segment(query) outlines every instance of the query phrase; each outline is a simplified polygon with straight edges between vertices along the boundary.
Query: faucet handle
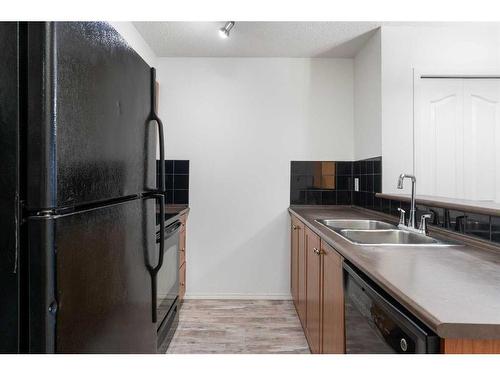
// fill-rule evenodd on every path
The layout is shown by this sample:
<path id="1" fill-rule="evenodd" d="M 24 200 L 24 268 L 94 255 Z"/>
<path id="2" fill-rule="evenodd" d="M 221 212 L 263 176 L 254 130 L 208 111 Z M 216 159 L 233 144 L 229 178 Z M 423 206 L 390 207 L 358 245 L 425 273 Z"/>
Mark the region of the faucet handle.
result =
<path id="1" fill-rule="evenodd" d="M 400 213 L 400 218 L 399 225 L 403 225 L 404 227 L 405 223 L 405 215 L 406 211 L 403 209 L 398 207 L 397 209 Z"/>
<path id="2" fill-rule="evenodd" d="M 423 214 L 421 217 L 421 220 L 419 229 L 422 233 L 427 234 L 428 230 L 427 225 L 427 219 L 431 219 L 432 218 L 432 214 L 428 213 L 427 214 Z"/>

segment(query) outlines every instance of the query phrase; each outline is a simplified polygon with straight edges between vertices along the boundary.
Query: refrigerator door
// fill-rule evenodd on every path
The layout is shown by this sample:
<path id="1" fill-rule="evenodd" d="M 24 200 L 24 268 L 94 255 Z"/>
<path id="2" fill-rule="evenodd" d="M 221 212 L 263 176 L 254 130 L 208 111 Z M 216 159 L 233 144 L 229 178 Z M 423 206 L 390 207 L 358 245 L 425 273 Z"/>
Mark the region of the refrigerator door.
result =
<path id="1" fill-rule="evenodd" d="M 124 202 L 64 215 L 29 217 L 30 273 L 30 352 L 83 353 L 156 353 L 156 327 L 152 320 L 151 280 L 145 264 L 153 260 L 155 252 L 155 199 L 136 199 Z"/>
<path id="2" fill-rule="evenodd" d="M 155 153 L 156 141 L 156 123 L 148 121 L 152 112 L 151 81 L 150 67 L 142 59 L 109 24 L 98 22 L 56 22 L 52 23 L 28 23 L 28 99 L 27 172 L 28 179 L 27 196 L 27 209 L 32 212 L 58 208 L 72 207 L 124 197 L 156 189 Z"/>
<path id="3" fill-rule="evenodd" d="M 19 104 L 18 85 L 18 69 L 19 57 L 18 53 L 19 35 L 19 24 L 12 22 L 0 22 L 0 48 L 2 55 L 0 59 L 0 196 L 0 227 L 2 231 L 0 239 L 0 353 L 16 353 L 20 348 L 19 333 L 19 289 L 20 285 L 19 270 L 19 185 L 18 175 L 19 165 L 19 120 L 18 108 Z"/>

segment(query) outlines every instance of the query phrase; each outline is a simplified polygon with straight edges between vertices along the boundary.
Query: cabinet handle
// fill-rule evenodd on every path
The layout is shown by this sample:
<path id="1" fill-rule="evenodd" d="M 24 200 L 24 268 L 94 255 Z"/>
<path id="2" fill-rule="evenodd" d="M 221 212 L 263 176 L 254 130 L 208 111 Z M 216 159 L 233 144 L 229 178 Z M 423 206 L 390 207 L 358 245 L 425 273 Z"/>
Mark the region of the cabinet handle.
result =
<path id="1" fill-rule="evenodd" d="M 321 253 L 321 251 L 316 248 L 313 248 L 313 250 L 316 255 L 320 255 Z"/>
<path id="2" fill-rule="evenodd" d="M 185 252 L 185 248 L 181 248 L 180 250 L 181 252 Z"/>
<path id="3" fill-rule="evenodd" d="M 293 225 L 292 227 L 294 231 L 295 230 L 299 229 L 301 228 L 297 225 Z"/>
<path id="4" fill-rule="evenodd" d="M 180 284 L 181 286 L 185 286 L 185 283 L 181 282 Z"/>

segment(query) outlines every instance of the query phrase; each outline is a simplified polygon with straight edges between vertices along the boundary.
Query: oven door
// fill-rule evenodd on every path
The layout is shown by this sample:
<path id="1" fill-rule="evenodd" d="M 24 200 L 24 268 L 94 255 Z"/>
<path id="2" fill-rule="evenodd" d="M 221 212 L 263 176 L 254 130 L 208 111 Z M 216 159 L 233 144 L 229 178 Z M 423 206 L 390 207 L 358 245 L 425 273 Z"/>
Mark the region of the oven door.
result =
<path id="1" fill-rule="evenodd" d="M 157 317 L 157 330 L 161 326 L 168 314 L 175 304 L 178 297 L 179 285 L 179 233 L 181 226 L 181 222 L 177 221 L 165 228 L 165 242 L 163 263 L 157 274 L 157 291 L 156 295 Z M 157 232 L 157 248 L 159 252 L 160 235 Z"/>

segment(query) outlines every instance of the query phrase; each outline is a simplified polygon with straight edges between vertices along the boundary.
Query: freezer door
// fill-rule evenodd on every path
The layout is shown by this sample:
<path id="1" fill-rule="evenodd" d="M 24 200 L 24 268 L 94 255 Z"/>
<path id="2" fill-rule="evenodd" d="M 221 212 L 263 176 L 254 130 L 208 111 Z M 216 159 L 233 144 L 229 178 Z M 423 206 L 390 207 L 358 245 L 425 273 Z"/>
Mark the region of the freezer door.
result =
<path id="1" fill-rule="evenodd" d="M 81 353 L 156 353 L 156 328 L 152 320 L 151 281 L 146 265 L 155 252 L 155 203 L 153 199 L 145 200 L 139 199 L 56 217 L 33 217 L 29 219 L 30 249 L 30 348 L 32 352 Z"/>
<path id="2" fill-rule="evenodd" d="M 19 124 L 18 65 L 19 24 L 12 22 L 0 22 L 0 49 L 2 56 L 0 60 L 0 188 L 0 226 L 1 230 L 0 245 L 0 353 L 15 353 L 20 350 L 19 331 L 19 288 L 20 284 L 19 271 L 19 181 L 18 177 L 19 163 Z"/>
<path id="3" fill-rule="evenodd" d="M 46 209 L 71 207 L 133 195 L 156 188 L 155 154 L 156 146 L 156 124 L 149 121 L 151 109 L 151 69 L 142 59 L 109 24 L 98 22 L 57 22 L 53 23 L 28 23 L 28 115 L 27 166 L 28 186 L 27 207 L 31 212 Z"/>

